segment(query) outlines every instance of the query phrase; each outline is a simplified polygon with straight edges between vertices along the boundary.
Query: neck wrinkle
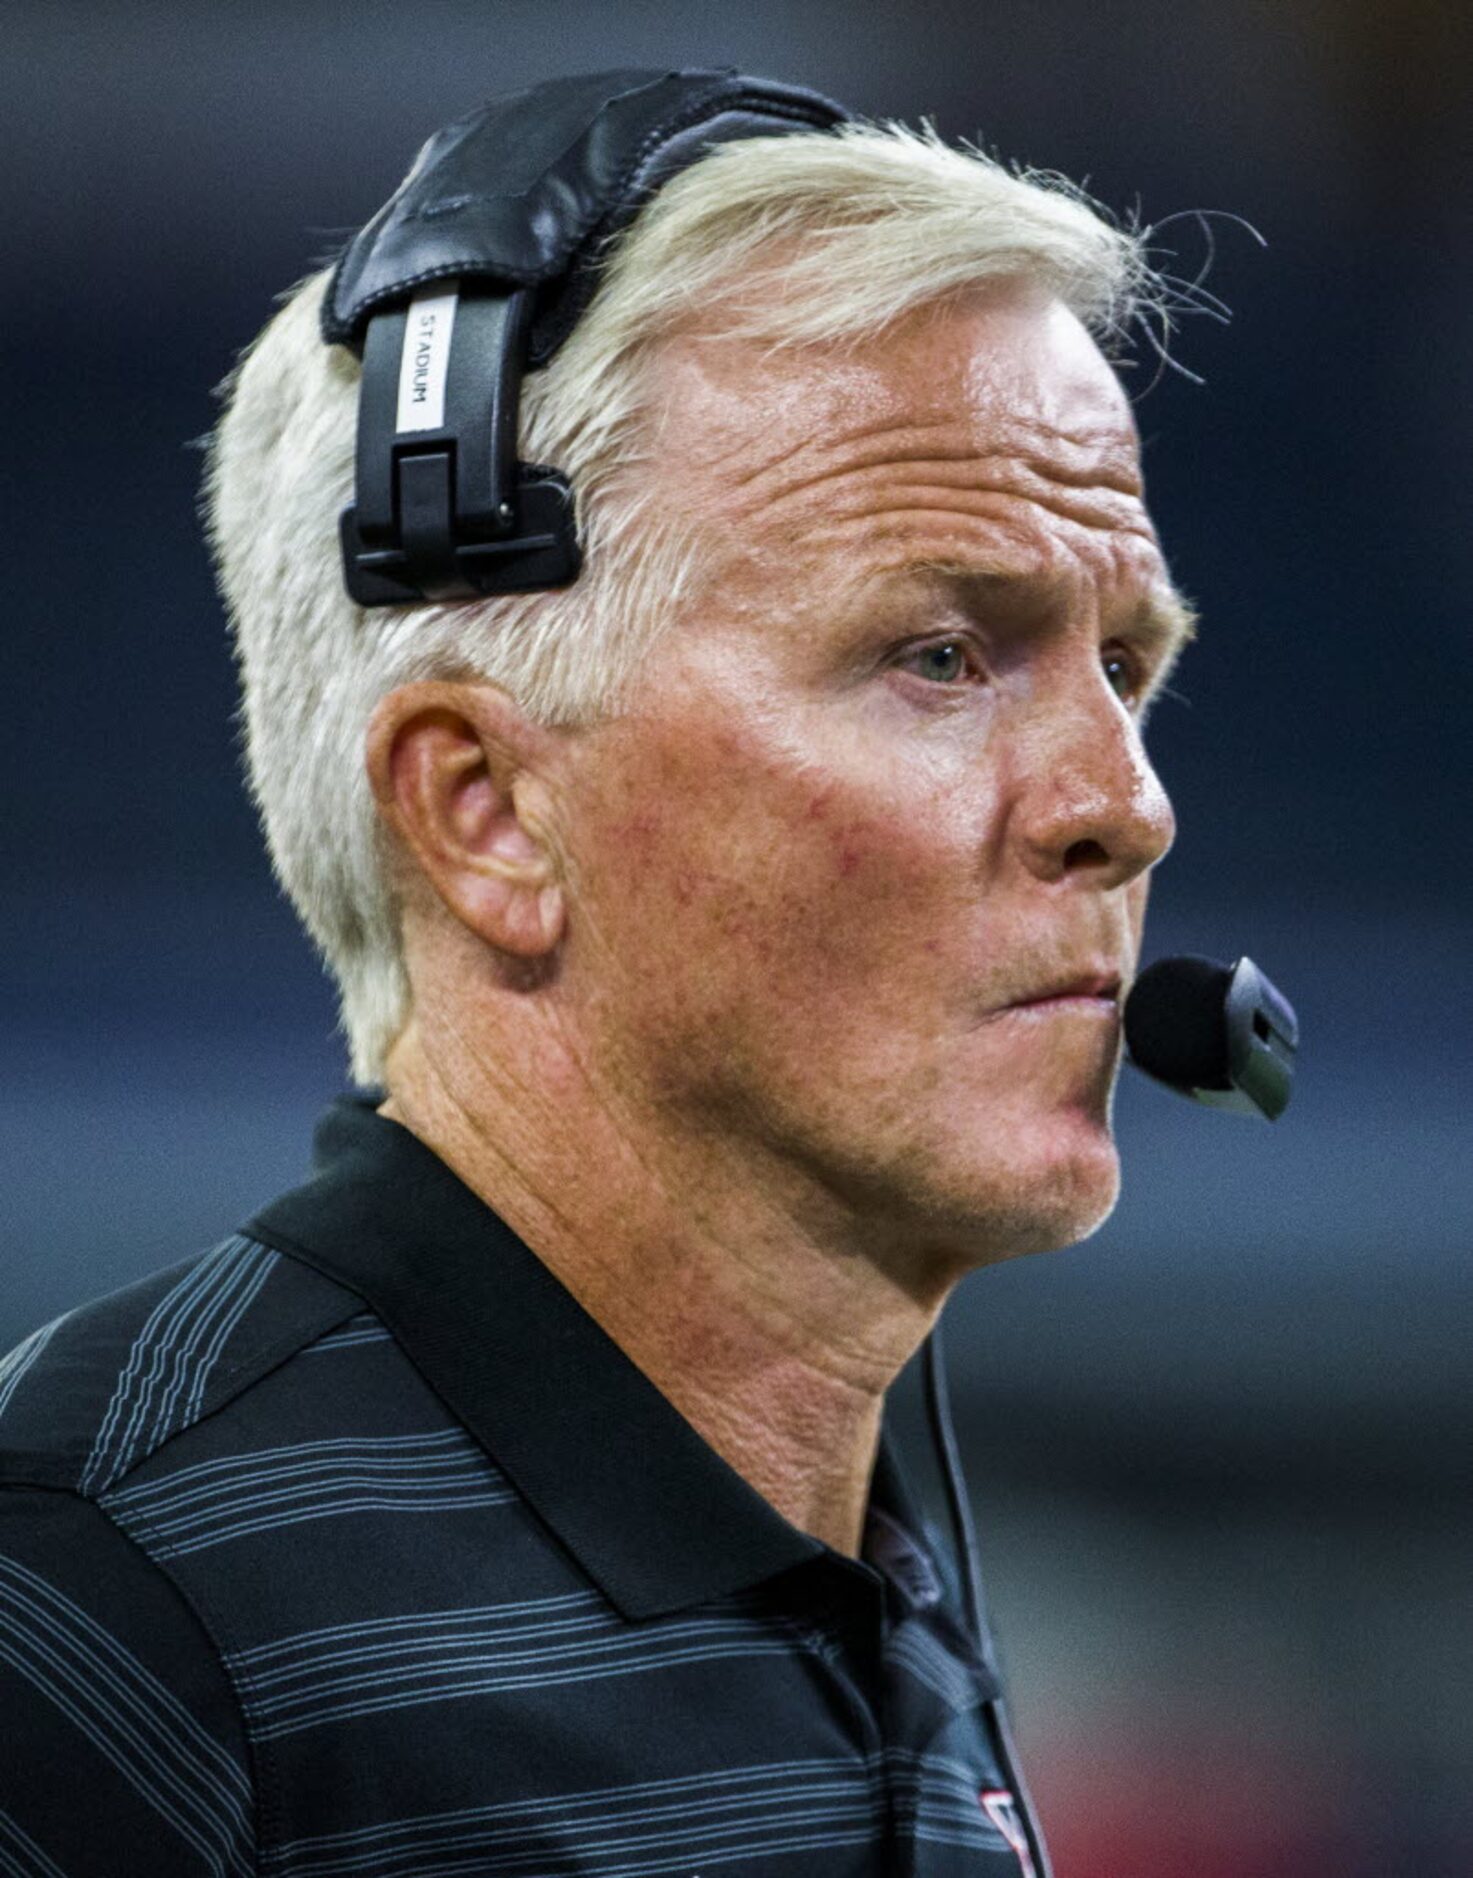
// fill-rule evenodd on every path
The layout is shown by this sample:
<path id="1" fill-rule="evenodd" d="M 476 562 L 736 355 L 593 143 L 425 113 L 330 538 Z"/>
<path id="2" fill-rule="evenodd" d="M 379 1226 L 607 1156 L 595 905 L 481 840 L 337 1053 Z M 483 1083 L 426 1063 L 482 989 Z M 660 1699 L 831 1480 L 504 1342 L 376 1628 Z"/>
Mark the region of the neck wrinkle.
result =
<path id="1" fill-rule="evenodd" d="M 416 1135 L 519 1236 L 706 1442 L 789 1522 L 851 1558 L 859 1555 L 886 1390 L 934 1323 L 940 1304 L 928 1311 L 859 1254 L 838 1257 L 805 1238 L 766 1198 L 756 1178 L 733 1195 L 729 1169 L 701 1168 L 673 1175 L 620 1133 L 613 1109 L 597 1099 L 577 1104 L 580 1125 L 516 1088 L 506 1060 L 498 1057 L 494 1088 L 477 1058 L 458 1076 L 425 1048 L 413 1024 L 393 1052 L 388 1098 L 378 1111 Z"/>

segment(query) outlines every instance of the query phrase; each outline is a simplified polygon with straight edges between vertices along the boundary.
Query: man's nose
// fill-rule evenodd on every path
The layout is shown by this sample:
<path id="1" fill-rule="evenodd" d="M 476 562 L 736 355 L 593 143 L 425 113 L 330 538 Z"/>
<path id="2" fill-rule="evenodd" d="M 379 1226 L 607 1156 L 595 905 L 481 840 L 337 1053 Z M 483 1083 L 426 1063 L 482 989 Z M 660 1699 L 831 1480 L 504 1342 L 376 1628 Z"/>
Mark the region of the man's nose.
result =
<path id="1" fill-rule="evenodd" d="M 1052 882 L 1073 875 L 1094 888 L 1123 886 L 1161 860 L 1174 842 L 1177 826 L 1170 799 L 1146 753 L 1136 723 L 1103 684 L 1100 692 L 1052 712 L 1046 731 L 1036 726 L 1024 800 L 1020 805 L 1021 840 L 1028 866 L 1039 878 Z"/>

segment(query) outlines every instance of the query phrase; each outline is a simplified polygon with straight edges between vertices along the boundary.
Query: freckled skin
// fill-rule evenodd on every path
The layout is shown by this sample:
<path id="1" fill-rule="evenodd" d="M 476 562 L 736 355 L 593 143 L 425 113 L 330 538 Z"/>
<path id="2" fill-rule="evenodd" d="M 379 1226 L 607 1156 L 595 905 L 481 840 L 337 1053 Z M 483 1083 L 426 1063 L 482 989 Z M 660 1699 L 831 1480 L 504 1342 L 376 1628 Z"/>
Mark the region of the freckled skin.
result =
<path id="1" fill-rule="evenodd" d="M 1132 980 L 1152 867 L 1174 839 L 1172 811 L 1101 654 L 1116 621 L 1168 579 L 1142 497 L 1135 423 L 1118 382 L 1078 321 L 1055 301 L 1008 286 L 925 311 L 873 343 L 774 356 L 691 329 L 656 358 L 658 495 L 711 545 L 711 567 L 618 718 L 573 732 L 534 732 L 475 687 L 437 686 L 431 713 L 410 687 L 382 703 L 370 731 L 370 768 L 382 812 L 416 864 L 404 922 L 416 1011 L 390 1058 L 387 1105 L 505 1217 L 712 1445 L 794 1523 L 856 1553 L 885 1390 L 932 1325 L 953 1282 L 976 1265 L 1079 1241 L 1109 1216 L 1120 1182 L 1109 1117 L 1121 1046 L 1118 1022 L 1095 1013 L 1001 1014 L 1017 996 L 1102 960 Z M 877 569 L 901 557 L 1029 574 L 1033 587 L 879 582 Z M 920 649 L 967 636 L 962 682 L 945 684 Z"/>
<path id="2" fill-rule="evenodd" d="M 1074 1241 L 1099 1225 L 1115 1202 L 1119 1174 L 1108 1125 L 1119 1029 L 1076 1013 L 1039 1025 L 984 1020 L 1040 977 L 1100 956 L 1134 971 L 1151 867 L 1173 838 L 1170 806 L 1099 660 L 1102 611 L 1161 578 L 1160 555 L 1141 498 L 1134 423 L 1120 386 L 1078 322 L 1059 305 L 991 296 L 941 321 L 929 315 L 835 373 L 824 352 L 756 366 L 750 348 L 688 340 L 663 361 L 668 416 L 655 455 L 667 495 L 719 542 L 722 569 L 657 656 L 633 714 L 591 740 L 575 850 L 579 898 L 595 912 L 602 968 L 619 974 L 620 1024 L 637 1038 L 630 1070 L 687 1118 L 801 1162 L 823 1190 L 863 1215 L 874 1254 L 924 1288 L 930 1272 Z M 997 548 L 1066 584 L 1070 607 L 1043 646 L 1010 651 L 989 686 L 943 702 L 882 662 L 886 621 L 850 592 L 855 574 L 898 548 L 954 559 Z M 617 838 L 629 803 L 663 802 L 633 857 Z M 949 623 L 922 610 L 887 622 L 920 637 Z"/>

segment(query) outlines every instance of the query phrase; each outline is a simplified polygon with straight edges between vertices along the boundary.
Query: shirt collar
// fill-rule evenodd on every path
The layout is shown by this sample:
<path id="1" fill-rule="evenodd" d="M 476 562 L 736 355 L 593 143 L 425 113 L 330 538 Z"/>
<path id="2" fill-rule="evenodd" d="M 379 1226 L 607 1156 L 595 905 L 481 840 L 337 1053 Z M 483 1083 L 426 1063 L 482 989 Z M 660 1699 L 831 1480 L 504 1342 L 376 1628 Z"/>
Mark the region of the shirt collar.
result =
<path id="1" fill-rule="evenodd" d="M 383 1091 L 341 1097 L 323 1114 L 314 1135 L 314 1176 L 264 1208 L 242 1231 L 302 1260 L 362 1296 L 392 1332 L 425 1380 L 506 1473 L 548 1528 L 621 1613 L 630 1618 L 653 1616 L 748 1588 L 784 1570 L 838 1554 L 785 1519 L 709 1445 L 529 1248 L 433 1151 L 402 1125 L 376 1113 Z M 882 1432 L 871 1500 L 915 1534 L 922 1530 L 887 1426 Z M 865 1550 L 871 1556 L 876 1522 L 869 1521 Z"/>

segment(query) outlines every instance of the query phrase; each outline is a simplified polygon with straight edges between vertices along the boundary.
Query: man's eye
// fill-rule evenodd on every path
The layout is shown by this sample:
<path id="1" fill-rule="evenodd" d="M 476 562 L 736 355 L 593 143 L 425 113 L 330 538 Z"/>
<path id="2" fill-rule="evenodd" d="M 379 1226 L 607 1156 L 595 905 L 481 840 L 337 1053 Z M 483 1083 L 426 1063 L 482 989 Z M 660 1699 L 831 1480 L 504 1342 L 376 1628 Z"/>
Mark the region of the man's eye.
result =
<path id="1" fill-rule="evenodd" d="M 920 647 L 904 655 L 900 662 L 902 668 L 941 686 L 953 686 L 975 671 L 965 641 L 952 639 Z M 1138 703 L 1145 689 L 1146 675 L 1139 659 L 1130 650 L 1112 647 L 1101 655 L 1111 687 L 1126 704 Z"/>
<path id="2" fill-rule="evenodd" d="M 1101 656 L 1108 675 L 1108 681 L 1121 699 L 1126 703 L 1139 702 L 1145 687 L 1145 675 L 1138 660 L 1129 652 L 1118 649 L 1110 649 Z M 1122 675 L 1118 679 L 1112 673 L 1112 667 Z"/>
<path id="3" fill-rule="evenodd" d="M 939 684 L 950 685 L 965 677 L 969 669 L 967 649 L 960 640 L 947 640 L 919 648 L 908 654 L 901 662 L 904 668 L 913 670 L 917 675 Z"/>

